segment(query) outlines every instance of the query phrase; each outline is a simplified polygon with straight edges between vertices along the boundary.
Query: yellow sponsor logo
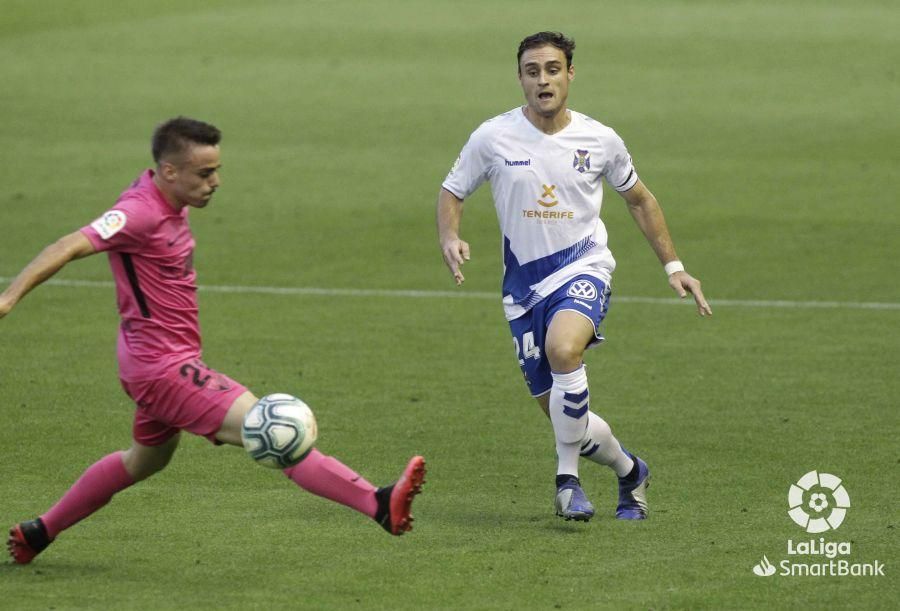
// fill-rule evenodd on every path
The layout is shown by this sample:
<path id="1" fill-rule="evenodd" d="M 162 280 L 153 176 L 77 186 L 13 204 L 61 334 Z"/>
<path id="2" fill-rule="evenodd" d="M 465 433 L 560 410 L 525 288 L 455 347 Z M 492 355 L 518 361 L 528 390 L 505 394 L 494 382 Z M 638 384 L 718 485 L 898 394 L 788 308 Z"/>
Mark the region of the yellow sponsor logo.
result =
<path id="1" fill-rule="evenodd" d="M 574 219 L 574 211 L 568 211 L 546 210 L 536 209 L 522 209 L 523 218 L 554 221 L 559 220 L 570 220 Z M 555 194 L 556 185 L 550 185 L 542 184 L 542 194 L 536 203 L 544 208 L 552 208 L 558 205 L 560 202 Z"/>
<path id="2" fill-rule="evenodd" d="M 541 196 L 537 201 L 539 205 L 550 208 L 556 206 L 559 202 L 554 193 L 556 185 L 547 186 L 542 184 L 543 192 Z M 542 201 L 546 199 L 549 201 Z"/>

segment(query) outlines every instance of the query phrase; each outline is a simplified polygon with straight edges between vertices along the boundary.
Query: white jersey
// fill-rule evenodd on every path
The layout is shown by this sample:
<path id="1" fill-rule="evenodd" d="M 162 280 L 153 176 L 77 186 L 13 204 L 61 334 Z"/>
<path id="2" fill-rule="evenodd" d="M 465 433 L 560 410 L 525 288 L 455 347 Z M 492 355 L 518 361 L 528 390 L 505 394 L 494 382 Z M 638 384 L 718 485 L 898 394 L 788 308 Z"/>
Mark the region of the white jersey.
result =
<path id="1" fill-rule="evenodd" d="M 602 202 L 602 178 L 616 190 L 622 192 L 632 188 L 638 180 L 631 158 L 621 138 L 610 128 L 580 113 L 570 110 L 571 121 L 563 130 L 549 136 L 533 126 L 519 107 L 486 121 L 473 132 L 442 186 L 460 199 L 465 199 L 486 180 L 490 182 L 503 240 L 504 275 L 503 282 L 503 302 L 507 320 L 519 317 L 570 279 L 581 274 L 593 275 L 608 284 L 616 262 L 607 246 L 607 231 L 599 216 Z"/>

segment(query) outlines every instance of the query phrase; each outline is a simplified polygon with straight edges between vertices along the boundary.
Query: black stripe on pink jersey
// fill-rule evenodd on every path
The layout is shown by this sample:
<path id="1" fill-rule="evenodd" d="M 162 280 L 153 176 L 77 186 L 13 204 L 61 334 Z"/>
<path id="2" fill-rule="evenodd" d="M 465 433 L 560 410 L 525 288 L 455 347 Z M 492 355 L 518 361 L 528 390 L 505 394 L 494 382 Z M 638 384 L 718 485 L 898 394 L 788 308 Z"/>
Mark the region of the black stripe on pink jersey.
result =
<path id="1" fill-rule="evenodd" d="M 130 254 L 126 253 L 119 253 L 122 259 L 123 265 L 134 295 L 141 312 L 142 317 L 147 318 L 152 318 L 143 292 L 140 287 L 137 275 Z"/>

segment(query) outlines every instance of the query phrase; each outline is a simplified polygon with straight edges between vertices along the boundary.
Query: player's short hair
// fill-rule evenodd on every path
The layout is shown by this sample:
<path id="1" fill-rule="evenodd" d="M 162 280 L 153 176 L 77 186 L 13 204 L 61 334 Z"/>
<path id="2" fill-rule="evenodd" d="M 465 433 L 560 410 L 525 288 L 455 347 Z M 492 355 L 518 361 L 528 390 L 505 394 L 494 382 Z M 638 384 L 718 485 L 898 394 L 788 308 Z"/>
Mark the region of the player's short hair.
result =
<path id="1" fill-rule="evenodd" d="M 542 31 L 529 36 L 523 39 L 519 46 L 517 56 L 517 65 L 521 68 L 521 57 L 526 50 L 537 48 L 549 45 L 557 48 L 564 52 L 567 63 L 567 69 L 571 67 L 575 43 L 574 39 L 569 38 L 560 32 Z"/>
<path id="2" fill-rule="evenodd" d="M 192 144 L 197 144 L 214 146 L 219 144 L 221 137 L 221 131 L 209 123 L 185 117 L 179 116 L 158 125 L 154 131 L 152 139 L 152 153 L 154 161 L 159 164 L 162 159 L 178 155 L 185 151 Z"/>

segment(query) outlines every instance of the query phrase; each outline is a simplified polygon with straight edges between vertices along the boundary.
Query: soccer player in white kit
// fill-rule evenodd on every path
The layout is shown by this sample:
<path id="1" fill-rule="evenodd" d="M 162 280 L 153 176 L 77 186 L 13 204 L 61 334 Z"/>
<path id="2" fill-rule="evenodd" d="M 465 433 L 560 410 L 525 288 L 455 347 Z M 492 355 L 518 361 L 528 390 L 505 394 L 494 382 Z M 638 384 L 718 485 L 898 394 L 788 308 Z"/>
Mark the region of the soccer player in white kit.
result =
<path id="1" fill-rule="evenodd" d="M 648 511 L 646 492 L 651 475 L 645 462 L 622 447 L 606 422 L 590 409 L 590 396 L 583 356 L 585 350 L 603 340 L 599 327 L 607 311 L 615 261 L 607 245 L 607 230 L 599 217 L 603 179 L 624 198 L 631 214 L 664 267 L 670 285 L 681 298 L 691 292 L 701 316 L 713 314 L 696 279 L 688 274 L 679 260 L 658 202 L 639 179 L 623 140 L 609 127 L 567 108 L 568 87 L 575 75 L 571 57 L 576 44 L 559 32 L 541 32 L 523 39 L 518 49 L 518 75 L 527 103 L 484 122 L 470 137 L 442 186 L 437 203 L 438 234 L 444 259 L 458 286 L 465 280 L 460 267 L 470 258 L 469 245 L 459 237 L 464 199 L 489 180 L 503 239 L 503 306 L 510 325 L 519 362 L 531 392 L 553 425 L 558 461 L 555 504 L 557 516 L 587 522 L 595 513 L 579 481 L 578 463 L 580 455 L 614 470 L 619 480 L 617 519 L 646 519 Z"/>

